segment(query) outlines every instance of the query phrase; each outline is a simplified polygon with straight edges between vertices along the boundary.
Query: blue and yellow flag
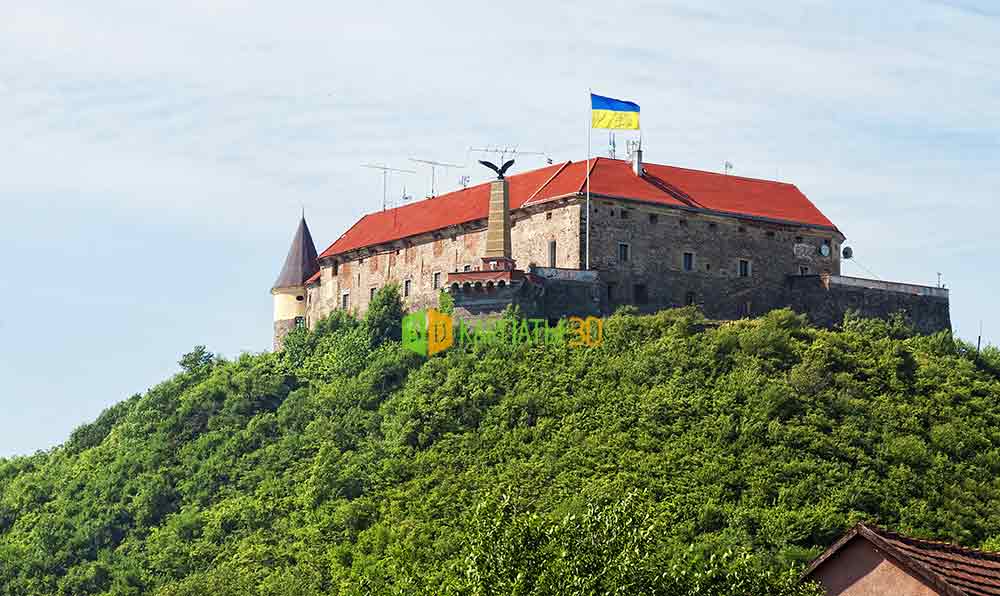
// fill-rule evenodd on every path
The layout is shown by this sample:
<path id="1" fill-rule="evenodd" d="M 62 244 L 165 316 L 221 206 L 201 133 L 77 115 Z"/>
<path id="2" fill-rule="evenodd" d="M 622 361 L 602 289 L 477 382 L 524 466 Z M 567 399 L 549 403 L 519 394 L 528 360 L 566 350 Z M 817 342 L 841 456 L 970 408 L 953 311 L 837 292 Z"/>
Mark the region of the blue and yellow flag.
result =
<path id="1" fill-rule="evenodd" d="M 639 129 L 639 105 L 633 102 L 624 101 L 598 95 L 591 93 L 592 109 L 592 128 L 609 129 Z"/>

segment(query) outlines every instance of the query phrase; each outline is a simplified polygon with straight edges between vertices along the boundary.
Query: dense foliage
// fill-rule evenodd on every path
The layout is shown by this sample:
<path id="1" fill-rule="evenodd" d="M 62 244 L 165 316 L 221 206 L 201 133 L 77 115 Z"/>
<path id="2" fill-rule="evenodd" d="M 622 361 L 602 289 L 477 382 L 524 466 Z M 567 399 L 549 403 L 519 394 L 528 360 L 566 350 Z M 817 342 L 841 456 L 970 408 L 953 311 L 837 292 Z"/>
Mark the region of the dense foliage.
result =
<path id="1" fill-rule="evenodd" d="M 388 288 L 364 321 L 337 313 L 312 332 L 294 331 L 281 354 L 245 355 L 228 362 L 200 348 L 181 359 L 182 373 L 114 407 L 50 452 L 0 461 L 0 593 L 7 595 L 450 594 L 814 594 L 815 587 L 796 582 L 803 563 L 862 518 L 921 536 L 950 539 L 972 546 L 1000 543 L 1000 355 L 992 349 L 978 356 L 946 336 L 914 337 L 902 322 L 847 320 L 842 331 L 816 330 L 787 310 L 756 319 L 709 327 L 688 309 L 641 317 L 622 312 L 606 321 L 603 347 L 492 345 L 454 349 L 429 359 L 404 351 L 398 344 L 399 298 Z"/>

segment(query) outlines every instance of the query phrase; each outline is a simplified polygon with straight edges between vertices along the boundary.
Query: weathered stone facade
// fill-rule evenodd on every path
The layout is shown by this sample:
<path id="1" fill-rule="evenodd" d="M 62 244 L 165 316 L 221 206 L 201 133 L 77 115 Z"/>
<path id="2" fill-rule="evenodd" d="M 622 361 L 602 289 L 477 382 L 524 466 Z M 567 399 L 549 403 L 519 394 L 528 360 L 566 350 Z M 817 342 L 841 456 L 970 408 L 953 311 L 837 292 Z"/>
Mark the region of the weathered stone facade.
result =
<path id="1" fill-rule="evenodd" d="M 822 273 L 839 274 L 841 234 L 835 231 L 788 224 L 706 214 L 618 200 L 597 199 L 591 202 L 591 266 L 599 271 L 608 288 L 610 306 L 632 304 L 649 313 L 664 308 L 696 304 L 711 318 L 729 319 L 760 314 L 784 305 L 784 294 L 787 276 Z"/>
<path id="2" fill-rule="evenodd" d="M 320 279 L 308 287 L 307 306 L 307 321 L 310 326 L 337 308 L 343 308 L 347 297 L 347 309 L 358 314 L 365 312 L 375 290 L 389 283 L 399 283 L 406 307 L 413 309 L 437 306 L 440 291 L 446 289 L 448 273 L 479 269 L 485 248 L 487 220 L 483 219 L 463 226 L 456 226 L 382 247 L 322 260 Z M 528 210 L 519 210 L 512 215 L 511 228 L 512 253 L 519 266 L 531 264 L 549 265 L 549 241 L 556 241 L 556 266 L 579 267 L 579 249 L 580 208 L 577 203 L 559 202 Z"/>

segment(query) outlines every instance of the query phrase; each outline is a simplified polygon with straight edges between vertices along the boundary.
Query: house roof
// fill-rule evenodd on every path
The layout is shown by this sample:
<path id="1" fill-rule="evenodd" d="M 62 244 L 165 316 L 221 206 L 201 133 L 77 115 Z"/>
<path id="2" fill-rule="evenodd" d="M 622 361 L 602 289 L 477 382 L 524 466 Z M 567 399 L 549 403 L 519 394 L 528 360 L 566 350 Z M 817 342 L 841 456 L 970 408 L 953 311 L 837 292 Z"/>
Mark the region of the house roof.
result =
<path id="1" fill-rule="evenodd" d="M 841 549 L 854 540 L 863 539 L 868 541 L 892 558 L 903 568 L 926 581 L 941 593 L 950 596 L 1000 596 L 1000 554 L 972 549 L 946 543 L 915 539 L 866 524 L 860 523 L 813 561 L 803 575 L 807 577 L 817 570 Z"/>
<path id="2" fill-rule="evenodd" d="M 315 246 L 303 215 L 294 234 L 290 248 L 280 273 L 272 288 L 279 289 L 301 286 L 319 270 Z"/>
<path id="3" fill-rule="evenodd" d="M 634 175 L 630 162 L 600 157 L 590 160 L 590 189 L 592 195 L 625 199 L 681 208 L 812 226 L 836 230 L 835 226 L 792 184 L 734 176 L 656 164 L 644 164 L 645 173 L 642 177 Z M 322 258 L 486 218 L 488 214 L 489 182 L 404 206 L 365 215 L 319 256 Z M 511 210 L 562 197 L 580 195 L 586 191 L 587 161 L 570 161 L 508 176 Z"/>

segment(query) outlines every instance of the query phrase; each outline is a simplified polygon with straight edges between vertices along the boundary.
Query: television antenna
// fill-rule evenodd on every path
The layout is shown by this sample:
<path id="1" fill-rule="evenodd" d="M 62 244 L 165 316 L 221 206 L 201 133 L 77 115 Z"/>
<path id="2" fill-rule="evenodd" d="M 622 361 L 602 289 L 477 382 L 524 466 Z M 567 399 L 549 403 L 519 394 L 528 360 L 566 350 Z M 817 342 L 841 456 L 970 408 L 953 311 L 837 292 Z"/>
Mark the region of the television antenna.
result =
<path id="1" fill-rule="evenodd" d="M 509 155 L 512 159 L 519 155 L 533 155 L 546 156 L 547 161 L 550 165 L 552 162 L 551 158 L 548 158 L 545 152 L 519 150 L 516 146 L 509 146 L 489 145 L 481 148 L 470 147 L 468 152 L 473 152 L 493 154 L 498 156 L 497 163 L 504 163 Z"/>
<path id="2" fill-rule="evenodd" d="M 439 167 L 446 168 L 464 168 L 464 165 L 450 163 L 424 159 L 410 158 L 410 161 L 430 165 L 432 177 L 431 184 L 431 190 L 430 197 L 436 196 L 436 169 Z"/>
<path id="3" fill-rule="evenodd" d="M 404 173 L 416 173 L 415 171 L 411 170 L 389 167 L 383 164 L 362 164 L 362 167 L 372 169 L 382 170 L 383 188 L 382 211 L 386 210 L 387 206 L 387 184 L 389 172 Z"/>
<path id="4" fill-rule="evenodd" d="M 728 160 L 724 162 L 724 167 L 725 175 L 729 175 L 733 170 L 734 168 L 734 164 Z"/>

